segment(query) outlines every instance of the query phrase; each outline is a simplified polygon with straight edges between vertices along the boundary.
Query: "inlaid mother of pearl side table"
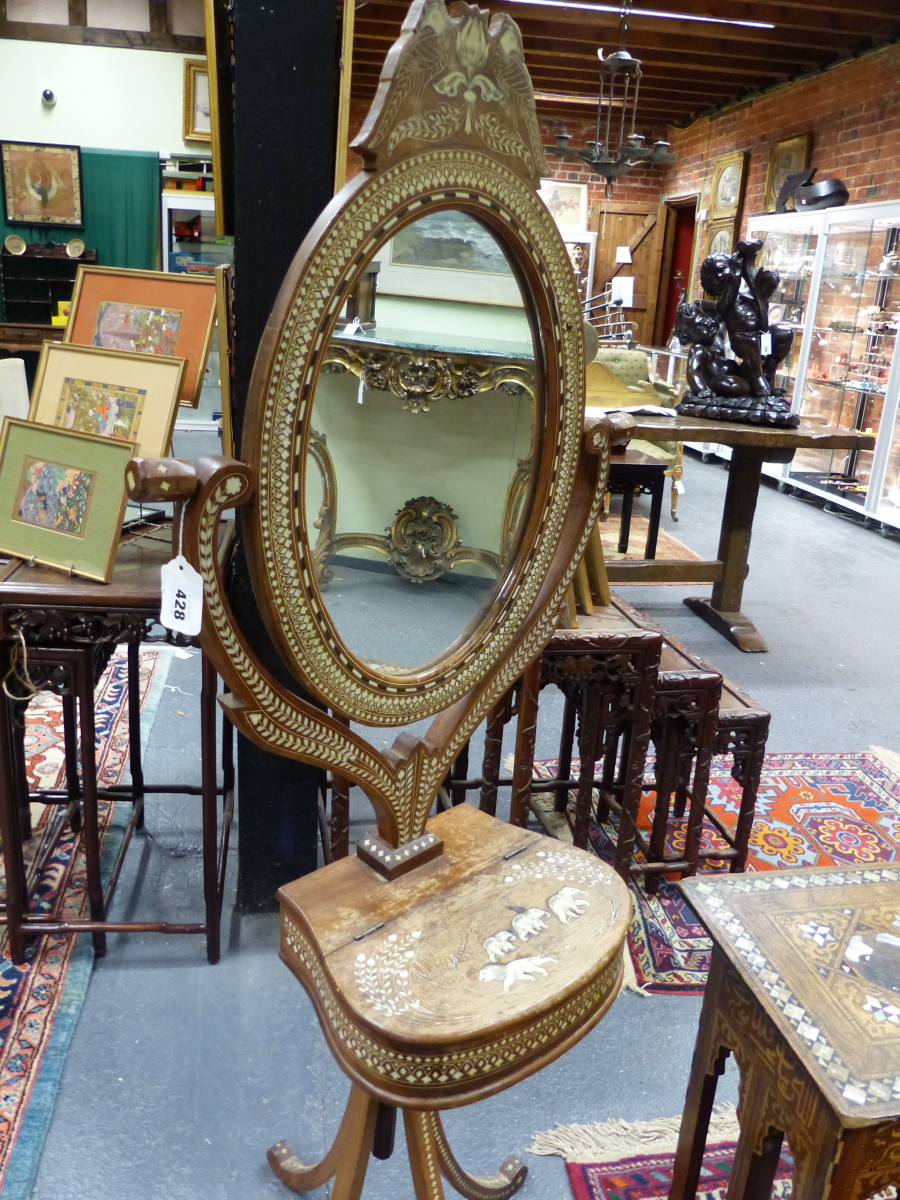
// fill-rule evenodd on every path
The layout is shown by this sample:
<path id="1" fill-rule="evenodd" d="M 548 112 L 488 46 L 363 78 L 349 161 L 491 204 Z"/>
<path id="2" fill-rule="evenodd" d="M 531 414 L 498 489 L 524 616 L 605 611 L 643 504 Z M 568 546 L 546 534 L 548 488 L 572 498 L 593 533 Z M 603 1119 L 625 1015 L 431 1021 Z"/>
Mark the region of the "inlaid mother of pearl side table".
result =
<path id="1" fill-rule="evenodd" d="M 716 1082 L 731 1051 L 740 1067 L 739 1138 L 727 1199 L 769 1197 L 785 1135 L 794 1159 L 792 1200 L 862 1200 L 900 1181 L 900 866 L 874 865 L 868 868 L 822 868 L 686 879 L 680 886 L 713 939 L 713 957 L 701 1016 L 669 1200 L 686 1200 L 696 1193 Z"/>

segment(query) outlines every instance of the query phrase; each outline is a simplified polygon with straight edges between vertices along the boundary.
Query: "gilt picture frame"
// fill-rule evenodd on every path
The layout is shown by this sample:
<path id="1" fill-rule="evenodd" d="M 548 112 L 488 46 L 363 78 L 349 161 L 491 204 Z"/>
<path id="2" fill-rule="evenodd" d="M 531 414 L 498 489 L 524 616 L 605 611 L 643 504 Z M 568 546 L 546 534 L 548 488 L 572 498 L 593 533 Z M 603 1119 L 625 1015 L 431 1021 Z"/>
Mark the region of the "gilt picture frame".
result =
<path id="1" fill-rule="evenodd" d="M 164 457 L 169 451 L 181 385 L 186 366 L 185 359 L 86 347 L 57 342 L 45 342 L 40 357 L 28 418 L 34 423 L 133 442 L 141 457 Z"/>
<path id="2" fill-rule="evenodd" d="M 179 400 L 182 405 L 197 407 L 200 398 L 216 315 L 216 283 L 214 277 L 96 266 L 81 266 L 77 273 L 72 299 L 72 309 L 65 335 L 64 343 L 187 359 Z"/>
<path id="3" fill-rule="evenodd" d="M 0 162 L 2 166 L 2 188 L 5 220 L 8 225 L 42 225 L 75 229 L 84 229 L 84 208 L 80 146 L 2 141 L 0 145 Z"/>
<path id="4" fill-rule="evenodd" d="M 775 212 L 779 193 L 788 175 L 801 171 L 808 166 L 812 139 L 810 134 L 803 134 L 775 143 L 770 150 L 765 191 L 764 209 L 766 213 Z"/>
<path id="5" fill-rule="evenodd" d="M 743 194 L 745 161 L 746 155 L 742 151 L 721 156 L 715 160 L 713 171 L 708 215 L 711 222 L 727 217 L 737 217 L 740 208 Z"/>
<path id="6" fill-rule="evenodd" d="M 704 257 L 714 254 L 724 253 L 730 255 L 734 248 L 734 234 L 736 221 L 734 217 L 709 221 L 706 230 L 706 244 Z"/>
<path id="7" fill-rule="evenodd" d="M 125 471 L 136 447 L 133 442 L 48 427 L 7 417 L 0 433 L 0 552 L 107 583 L 114 564 L 127 498 Z"/>
<path id="8" fill-rule="evenodd" d="M 203 59 L 185 59 L 183 66 L 183 141 L 188 142 L 198 142 L 211 143 L 212 133 L 210 110 L 210 87 L 207 61 Z"/>

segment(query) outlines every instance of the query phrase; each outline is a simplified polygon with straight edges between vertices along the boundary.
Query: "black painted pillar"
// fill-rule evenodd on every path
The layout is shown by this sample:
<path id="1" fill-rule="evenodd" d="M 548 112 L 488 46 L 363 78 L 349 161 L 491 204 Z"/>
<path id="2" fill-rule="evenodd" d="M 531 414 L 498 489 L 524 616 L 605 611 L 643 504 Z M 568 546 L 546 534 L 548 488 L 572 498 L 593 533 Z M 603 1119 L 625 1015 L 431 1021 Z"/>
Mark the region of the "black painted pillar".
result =
<path id="1" fill-rule="evenodd" d="M 334 0 L 234 0 L 235 322 L 235 368 L 234 413 L 238 454 L 248 387 L 258 345 L 276 294 L 300 243 L 332 195 L 338 96 L 340 33 L 338 6 Z M 265 753 L 240 736 L 238 740 L 238 787 L 240 824 L 238 908 L 245 912 L 274 909 L 276 887 L 315 868 L 317 852 L 317 793 L 322 774 L 316 769 Z M 269 668 L 291 687 L 263 627 L 241 550 L 240 540 L 229 589 L 238 621 Z"/>

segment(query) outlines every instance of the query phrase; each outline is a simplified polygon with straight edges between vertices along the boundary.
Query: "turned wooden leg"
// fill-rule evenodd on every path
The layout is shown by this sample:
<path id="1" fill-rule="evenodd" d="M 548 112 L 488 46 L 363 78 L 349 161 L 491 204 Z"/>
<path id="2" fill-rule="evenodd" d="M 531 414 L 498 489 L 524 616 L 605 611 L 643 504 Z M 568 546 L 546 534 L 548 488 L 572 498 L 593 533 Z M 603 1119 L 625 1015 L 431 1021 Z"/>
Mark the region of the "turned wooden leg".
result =
<path id="1" fill-rule="evenodd" d="M 501 765 L 503 732 L 505 726 L 511 718 L 514 687 L 492 707 L 487 715 L 482 770 L 482 785 L 479 804 L 480 810 L 492 816 L 496 816 L 497 797 Z"/>
<path id="2" fill-rule="evenodd" d="M 411 1172 L 413 1180 L 416 1200 L 445 1200 L 445 1194 L 441 1180 L 441 1164 L 437 1141 L 432 1123 L 430 1113 L 417 1110 L 404 1109 L 403 1113 Z"/>
<path id="3" fill-rule="evenodd" d="M 281 1141 L 269 1149 L 267 1157 L 270 1168 L 280 1181 L 296 1193 L 316 1190 L 334 1177 L 335 1181 L 331 1194 L 332 1200 L 359 1200 L 371 1150 L 373 1146 L 379 1103 L 354 1084 L 335 1141 L 323 1159 L 316 1165 L 305 1164 L 297 1158 L 287 1142 Z"/>
<path id="4" fill-rule="evenodd" d="M 450 1148 L 438 1112 L 431 1112 L 424 1114 L 431 1127 L 437 1146 L 441 1172 L 456 1192 L 470 1200 L 507 1200 L 521 1188 L 527 1176 L 527 1167 L 514 1156 L 510 1156 L 501 1164 L 499 1171 L 489 1176 L 473 1176 L 464 1171 L 459 1165 Z"/>
<path id="5" fill-rule="evenodd" d="M 565 703 L 558 759 L 557 779 L 566 780 L 571 779 L 572 755 L 576 726 L 577 709 L 574 703 L 566 696 Z M 568 789 L 557 788 L 555 792 L 554 799 L 554 808 L 556 812 L 563 813 L 567 811 L 569 793 Z"/>
<path id="6" fill-rule="evenodd" d="M 518 703 L 518 715 L 509 823 L 523 827 L 527 826 L 530 813 L 531 786 L 534 772 L 534 757 L 541 674 L 541 658 L 539 655 L 526 669 L 521 679 Z"/>

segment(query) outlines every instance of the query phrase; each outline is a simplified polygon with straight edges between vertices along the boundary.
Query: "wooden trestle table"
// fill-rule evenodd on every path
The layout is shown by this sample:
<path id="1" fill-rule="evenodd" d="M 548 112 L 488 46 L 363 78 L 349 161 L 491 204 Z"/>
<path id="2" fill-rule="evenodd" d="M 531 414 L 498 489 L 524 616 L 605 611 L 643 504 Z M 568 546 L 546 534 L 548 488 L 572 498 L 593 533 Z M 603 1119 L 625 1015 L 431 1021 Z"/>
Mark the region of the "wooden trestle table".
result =
<path id="1" fill-rule="evenodd" d="M 217 676 L 210 662 L 203 656 L 200 712 L 201 785 L 171 784 L 152 786 L 144 783 L 141 759 L 139 657 L 142 641 L 193 643 L 160 627 L 160 567 L 173 556 L 170 526 L 146 524 L 136 535 L 124 533 L 109 584 L 68 576 L 65 572 L 13 559 L 0 566 L 0 674 L 5 688 L 0 696 L 0 826 L 6 885 L 0 920 L 7 928 L 11 958 L 17 963 L 24 960 L 27 935 L 91 933 L 96 954 L 104 954 L 106 931 L 206 934 L 208 961 L 218 961 L 225 866 L 233 806 L 232 726 L 223 722 L 223 785 L 217 786 L 216 705 Z M 107 914 L 131 835 L 143 825 L 144 795 L 157 792 L 201 796 L 204 921 L 177 924 L 157 921 L 109 921 Z M 81 829 L 85 854 L 89 916 L 78 919 L 66 916 L 59 901 L 51 912 L 34 911 L 30 898 L 60 834 L 47 841 L 39 860 L 27 871 L 21 841 L 31 836 L 30 801 L 65 806 L 72 829 Z M 94 687 L 116 644 L 128 647 L 128 686 L 130 785 L 98 786 L 95 755 Z M 56 693 L 62 698 L 65 747 L 66 780 L 64 789 L 29 793 L 25 771 L 24 720 L 31 687 Z M 99 799 L 130 801 L 134 807 L 106 889 L 102 881 L 98 804 Z M 217 813 L 217 795 L 224 797 L 221 833 Z"/>
<path id="2" fill-rule="evenodd" d="M 679 416 L 672 418 L 629 412 L 637 424 L 633 438 L 648 441 L 710 442 L 731 447 L 732 454 L 716 559 L 711 561 L 643 560 L 609 562 L 607 568 L 610 583 L 712 583 L 712 598 L 688 597 L 683 603 L 739 648 L 749 652 L 767 651 L 767 645 L 750 618 L 741 611 L 743 587 L 748 570 L 748 554 L 763 462 L 788 463 L 799 447 L 821 450 L 870 449 L 875 445 L 875 436 L 805 419 L 794 429 L 768 427 Z"/>

